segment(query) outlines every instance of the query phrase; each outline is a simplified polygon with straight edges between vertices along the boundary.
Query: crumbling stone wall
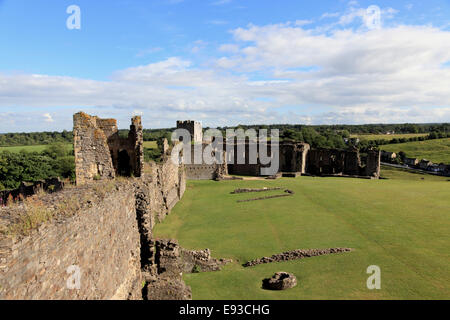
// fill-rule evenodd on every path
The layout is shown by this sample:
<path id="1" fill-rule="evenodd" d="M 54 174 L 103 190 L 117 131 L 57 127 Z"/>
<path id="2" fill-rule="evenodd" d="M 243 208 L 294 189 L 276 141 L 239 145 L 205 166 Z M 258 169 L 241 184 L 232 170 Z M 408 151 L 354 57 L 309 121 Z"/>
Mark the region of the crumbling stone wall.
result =
<path id="1" fill-rule="evenodd" d="M 105 130 L 102 130 L 96 122 L 100 119 L 80 112 L 74 115 L 73 119 L 74 123 L 74 149 L 75 161 L 76 179 L 77 185 L 82 185 L 97 178 L 100 179 L 111 179 L 115 178 L 115 172 L 112 161 L 108 144 L 108 135 L 112 133 L 117 126 L 114 120 L 110 120 L 107 127 L 104 120 L 102 124 Z"/>
<path id="2" fill-rule="evenodd" d="M 139 299 L 141 286 L 139 233 L 137 227 L 134 188 L 132 183 L 117 184 L 103 199 L 96 198 L 92 190 L 86 189 L 68 190 L 47 196 L 57 202 L 66 201 L 81 204 L 82 208 L 72 215 L 66 215 L 62 212 L 58 212 L 53 220 L 44 224 L 28 236 L 15 238 L 0 236 L 0 299 Z M 69 266 L 75 266 L 80 272 L 80 288 L 72 289 L 66 285 L 72 275 L 68 271 Z M 99 189 L 106 186 L 99 185 Z"/>
<path id="3" fill-rule="evenodd" d="M 129 133 L 128 138 L 121 138 L 118 132 L 117 121 L 113 119 L 103 119 L 80 112 L 74 115 L 73 119 L 74 123 L 74 146 L 76 177 L 77 185 L 81 185 L 94 180 L 113 179 L 117 175 L 141 177 L 144 160 L 143 151 L 143 133 L 141 119 L 139 116 L 132 118 L 132 122 Z"/>
<path id="4" fill-rule="evenodd" d="M 154 225 L 164 219 L 184 193 L 186 181 L 184 168 L 165 161 L 146 168 L 141 177 L 111 181 L 99 181 L 45 196 L 45 207 L 57 210 L 54 219 L 45 223 L 29 235 L 15 239 L 0 233 L 0 299 L 142 299 L 142 273 L 153 259 L 150 243 Z M 69 290 L 66 285 L 70 276 L 66 269 L 72 265 L 77 266 L 81 272 L 81 289 Z M 9 207 L 0 208 L 0 222 L 9 221 L 12 214 Z M 76 211 L 66 215 L 61 210 L 74 206 L 80 206 Z M 179 278 L 178 284 L 183 287 L 185 283 Z M 176 293 L 167 298 L 176 298 Z"/>
<path id="5" fill-rule="evenodd" d="M 357 149 L 347 150 L 321 149 L 311 149 L 308 154 L 307 168 L 306 169 L 307 173 L 314 175 L 337 175 L 360 176 L 379 178 L 380 174 L 380 151 L 369 151 L 363 162 Z"/>
<path id="6" fill-rule="evenodd" d="M 252 159 L 249 155 L 254 152 L 258 153 L 258 144 L 255 142 L 249 142 L 249 139 L 243 140 L 239 140 L 237 139 L 233 141 L 227 141 L 226 149 L 227 153 L 227 160 L 228 170 L 229 174 L 238 175 L 259 176 L 261 172 L 261 168 L 262 166 L 258 154 L 256 154 L 256 158 Z"/>
<path id="7" fill-rule="evenodd" d="M 10 199 L 14 201 L 21 200 L 34 195 L 40 191 L 42 191 L 50 193 L 59 191 L 64 188 L 64 182 L 57 178 L 51 178 L 43 180 L 28 183 L 23 181 L 18 188 L 13 190 L 8 190 L 0 191 L 0 206 L 7 205 Z"/>
<path id="8" fill-rule="evenodd" d="M 261 168 L 270 167 L 270 164 L 263 163 L 260 157 L 263 152 L 268 156 L 278 156 L 279 166 L 278 172 L 292 172 L 305 173 L 307 156 L 308 152 L 310 148 L 309 144 L 303 143 L 285 142 L 273 145 L 271 144 L 261 144 L 254 142 L 244 141 L 246 142 L 240 142 L 232 143 L 232 147 L 228 147 L 231 152 L 227 153 L 228 165 L 228 170 L 230 174 L 257 176 L 261 176 Z M 251 161 L 250 154 L 253 150 L 251 144 L 253 144 L 253 148 L 256 148 L 256 160 Z M 280 148 L 277 154 L 271 149 L 274 147 Z M 243 163 L 239 163 L 239 157 L 243 158 Z M 260 149 L 265 147 L 265 150 Z M 243 151 L 243 154 L 238 154 Z"/>
<path id="9" fill-rule="evenodd" d="M 379 178 L 380 176 L 380 172 L 381 152 L 379 151 L 373 150 L 369 150 L 367 155 L 364 175 L 372 177 Z"/>
<path id="10" fill-rule="evenodd" d="M 344 151 L 328 149 L 311 149 L 308 154 L 308 165 L 307 172 L 315 175 L 330 174 L 341 174 L 345 172 L 346 164 L 346 152 Z"/>
<path id="11" fill-rule="evenodd" d="M 218 145 L 213 148 L 214 155 L 211 156 L 216 157 L 216 152 L 220 152 L 218 150 L 222 149 L 222 155 L 217 155 L 218 160 L 223 159 L 223 161 L 218 161 L 218 163 L 207 163 L 204 161 L 203 154 L 208 144 L 204 143 L 200 144 L 195 144 L 191 145 L 190 162 L 185 164 L 186 178 L 190 180 L 208 180 L 219 179 L 223 176 L 228 174 L 228 171 L 226 159 L 226 153 L 225 149 L 222 145 Z M 203 155 L 200 159 L 201 163 L 196 164 L 195 153 Z M 183 155 L 183 157 L 187 157 L 189 155 Z"/>
<path id="12" fill-rule="evenodd" d="M 152 239 L 150 244 L 152 255 L 148 271 L 145 275 L 147 282 L 145 290 L 147 299 L 152 300 L 182 299 L 185 300 L 192 298 L 191 288 L 182 281 L 182 273 L 218 271 L 222 269 L 220 267 L 232 261 L 225 259 L 218 259 L 212 258 L 209 249 L 201 250 L 188 250 L 181 247 L 175 239 Z"/>
<path id="13" fill-rule="evenodd" d="M 306 171 L 307 156 L 310 149 L 310 145 L 305 143 L 293 143 L 288 142 L 280 144 L 280 172 L 298 172 L 303 175 Z"/>

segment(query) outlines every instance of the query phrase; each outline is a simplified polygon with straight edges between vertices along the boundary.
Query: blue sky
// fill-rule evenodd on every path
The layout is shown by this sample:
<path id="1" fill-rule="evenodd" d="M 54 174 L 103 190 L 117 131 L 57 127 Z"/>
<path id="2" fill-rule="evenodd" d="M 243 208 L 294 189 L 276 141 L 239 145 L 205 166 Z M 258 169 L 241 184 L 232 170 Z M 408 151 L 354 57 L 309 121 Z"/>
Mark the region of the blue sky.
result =
<path id="1" fill-rule="evenodd" d="M 145 127 L 171 127 L 179 119 L 196 119 L 208 126 L 234 125 L 240 123 L 354 123 L 450 121 L 450 40 L 450 0 L 414 1 L 343 1 L 163 0 L 147 1 L 135 0 L 111 1 L 0 0 L 0 132 L 71 129 L 71 113 L 81 110 L 102 116 L 119 118 L 122 127 L 126 127 L 132 114 L 142 114 Z M 81 8 L 81 30 L 68 30 L 66 8 L 74 4 Z M 367 26 L 367 8 L 372 5 L 380 8 L 381 24 L 373 30 Z"/>

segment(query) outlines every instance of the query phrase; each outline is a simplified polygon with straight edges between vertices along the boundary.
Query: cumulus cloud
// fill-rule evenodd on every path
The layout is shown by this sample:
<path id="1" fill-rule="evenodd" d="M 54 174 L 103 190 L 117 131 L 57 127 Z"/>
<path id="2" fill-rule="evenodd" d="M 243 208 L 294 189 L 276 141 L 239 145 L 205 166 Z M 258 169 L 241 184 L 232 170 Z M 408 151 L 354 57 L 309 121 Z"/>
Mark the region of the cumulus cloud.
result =
<path id="1" fill-rule="evenodd" d="M 45 113 L 44 115 L 43 113 L 44 120 L 45 122 L 50 123 L 54 122 L 53 118 L 50 113 Z"/>
<path id="2" fill-rule="evenodd" d="M 350 29 L 337 30 L 330 35 L 283 24 L 284 25 L 251 26 L 234 30 L 234 37 L 243 47 L 239 54 L 226 60 L 227 64 L 241 70 L 244 69 L 250 72 L 258 70 L 272 70 L 272 75 L 278 78 L 292 79 L 289 83 L 283 84 L 283 96 L 278 97 L 290 104 L 294 103 L 301 104 L 305 103 L 344 107 L 365 105 L 375 107 L 410 106 L 450 106 L 450 69 L 441 67 L 450 59 L 450 32 L 427 26 L 401 26 L 361 32 Z"/>
<path id="3" fill-rule="evenodd" d="M 195 118 L 210 126 L 220 126 L 241 123 L 364 123 L 395 122 L 433 122 L 450 121 L 450 67 L 450 31 L 430 26 L 396 25 L 373 30 L 348 26 L 362 16 L 362 9 L 353 7 L 341 14 L 325 14 L 321 18 L 336 19 L 327 26 L 313 27 L 306 21 L 266 25 L 250 25 L 232 30 L 233 40 L 218 45 L 216 49 L 221 56 L 212 59 L 215 63 L 200 67 L 186 58 L 172 57 L 158 62 L 120 70 L 113 73 L 109 81 L 101 81 L 69 77 L 31 74 L 0 74 L 0 107 L 9 111 L 2 114 L 2 125 L 14 126 L 11 110 L 16 107 L 35 107 L 45 110 L 39 114 L 54 125 L 64 118 L 54 118 L 45 108 L 70 108 L 63 112 L 82 109 L 126 119 L 130 113 L 143 114 L 146 127 L 173 126 L 176 119 Z M 383 11 L 395 15 L 395 10 L 387 8 Z M 70 125 L 70 114 L 66 118 Z"/>

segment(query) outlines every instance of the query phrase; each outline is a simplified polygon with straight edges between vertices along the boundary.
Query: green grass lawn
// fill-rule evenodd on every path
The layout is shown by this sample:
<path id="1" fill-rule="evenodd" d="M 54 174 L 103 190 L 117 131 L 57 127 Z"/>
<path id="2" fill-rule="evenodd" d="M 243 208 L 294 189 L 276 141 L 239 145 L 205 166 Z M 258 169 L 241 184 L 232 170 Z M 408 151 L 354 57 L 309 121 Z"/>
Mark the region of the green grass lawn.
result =
<path id="1" fill-rule="evenodd" d="M 385 134 L 364 134 L 366 135 L 360 134 L 355 134 L 350 136 L 353 138 L 358 138 L 361 140 L 377 140 L 382 139 L 387 140 L 391 140 L 395 138 L 399 139 L 402 138 L 410 138 L 417 137 L 426 136 L 429 134 L 425 133 L 421 133 L 417 134 L 393 134 L 389 135 Z"/>
<path id="2" fill-rule="evenodd" d="M 450 181 L 450 177 L 438 176 L 430 174 L 426 174 L 411 170 L 397 168 L 381 165 L 381 177 L 389 179 L 395 179 L 415 181 Z"/>
<path id="3" fill-rule="evenodd" d="M 158 146 L 157 147 L 157 142 L 155 141 L 144 141 L 144 148 L 152 149 L 156 149 Z"/>
<path id="4" fill-rule="evenodd" d="M 192 287 L 193 299 L 450 299 L 450 256 L 449 252 L 450 208 L 450 181 L 415 180 L 404 176 L 410 174 L 401 172 L 389 180 L 366 180 L 362 179 L 301 177 L 296 179 L 285 178 L 271 181 L 189 181 L 185 195 L 165 221 L 154 228 L 155 236 L 161 238 L 177 238 L 183 247 L 191 249 L 210 248 L 214 257 L 231 258 L 235 261 L 219 272 L 188 274 L 184 275 L 185 282 Z M 356 250 L 350 253 L 323 256 L 294 261 L 261 265 L 251 268 L 243 268 L 242 264 L 253 259 L 295 249 L 326 248 L 331 247 L 350 247 Z M 252 198 L 253 194 L 230 195 L 236 187 L 265 187 L 281 186 L 294 190 L 295 196 L 253 202 L 237 203 L 238 199 Z M 261 280 L 279 271 L 293 272 L 298 280 L 298 286 L 285 292 L 261 290 Z M 369 265 L 378 265 L 381 269 L 381 290 L 368 290 L 366 286 L 368 275 L 366 271 Z"/>
<path id="5" fill-rule="evenodd" d="M 30 152 L 39 152 L 39 153 L 45 150 L 45 148 L 49 145 L 30 145 L 28 146 L 20 146 L 4 147 L 0 147 L 0 152 L 5 151 L 15 152 L 19 152 L 23 150 Z M 69 144 L 71 143 L 67 144 L 67 148 L 73 149 L 73 144 Z"/>
<path id="6" fill-rule="evenodd" d="M 442 163 L 450 164 L 450 138 L 446 138 L 444 139 L 440 139 L 421 141 L 404 143 L 400 144 L 393 144 L 380 146 L 380 149 L 387 151 L 393 152 L 397 152 L 402 151 L 406 153 L 407 157 L 415 157 L 420 159 L 424 158 L 429 160 L 435 163 Z"/>

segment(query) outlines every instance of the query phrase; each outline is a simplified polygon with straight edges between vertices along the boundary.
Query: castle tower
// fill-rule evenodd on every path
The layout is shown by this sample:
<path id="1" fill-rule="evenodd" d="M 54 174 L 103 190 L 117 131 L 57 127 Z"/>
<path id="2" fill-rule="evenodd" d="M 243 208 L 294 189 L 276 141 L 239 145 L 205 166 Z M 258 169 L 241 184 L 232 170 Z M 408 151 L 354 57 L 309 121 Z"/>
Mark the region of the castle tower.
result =
<path id="1" fill-rule="evenodd" d="M 194 141 L 194 143 L 201 143 L 203 139 L 202 127 L 201 123 L 196 121 L 191 120 L 187 120 L 185 121 L 177 121 L 177 129 L 184 129 L 188 130 L 191 136 L 192 141 Z"/>

